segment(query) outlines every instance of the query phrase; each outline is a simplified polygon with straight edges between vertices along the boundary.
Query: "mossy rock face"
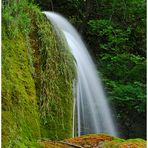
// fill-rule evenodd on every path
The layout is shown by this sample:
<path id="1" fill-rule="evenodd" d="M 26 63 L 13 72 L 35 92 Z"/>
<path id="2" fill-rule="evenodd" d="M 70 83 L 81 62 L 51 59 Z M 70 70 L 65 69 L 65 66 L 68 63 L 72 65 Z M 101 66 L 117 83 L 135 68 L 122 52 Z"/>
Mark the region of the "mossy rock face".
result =
<path id="1" fill-rule="evenodd" d="M 15 0 L 13 1 L 5 2 L 2 9 L 3 12 L 2 17 L 2 68 L 2 147 L 38 147 L 36 141 L 42 137 L 47 137 L 51 139 L 62 139 L 71 137 L 72 133 L 72 122 L 73 92 L 72 87 L 75 74 L 73 59 L 65 43 L 64 39 L 59 39 L 53 30 L 51 25 L 46 18 L 34 4 L 30 3 L 26 0 Z"/>
<path id="2" fill-rule="evenodd" d="M 46 140 L 44 141 L 38 142 L 45 148 L 82 148 L 80 146 L 68 143 L 61 142 L 57 141 L 52 141 L 48 140 L 47 142 Z"/>
<path id="3" fill-rule="evenodd" d="M 56 36 L 51 30 L 52 30 L 52 26 L 48 23 L 46 19 L 42 19 L 44 25 L 40 24 L 38 24 L 38 38 L 37 38 L 39 45 L 39 50 L 38 53 L 41 53 L 35 56 L 35 59 L 39 59 L 38 63 L 42 63 L 40 65 L 40 70 L 35 69 L 39 72 L 37 76 L 37 77 L 41 76 L 41 79 L 36 79 L 36 82 L 37 90 L 40 91 L 39 98 L 39 103 L 41 115 L 41 120 L 42 128 L 41 133 L 43 137 L 45 135 L 51 139 L 63 139 L 66 137 L 71 137 L 72 135 L 72 130 L 73 98 L 73 81 L 75 73 L 73 59 L 69 51 L 64 43 L 64 39 L 63 41 L 57 37 Z"/>
<path id="4" fill-rule="evenodd" d="M 78 137 L 70 138 L 71 139 L 66 139 L 63 141 L 70 143 L 78 145 L 84 147 L 96 147 L 94 146 L 102 147 L 102 146 L 104 143 L 104 141 L 109 141 L 113 140 L 113 137 L 109 135 L 105 134 L 99 134 L 101 135 L 96 134 L 92 134 L 90 135 L 86 135 Z"/>
<path id="5" fill-rule="evenodd" d="M 40 137 L 39 119 L 39 115 L 37 110 L 37 97 L 36 97 L 34 81 L 32 77 L 30 72 L 28 60 L 27 49 L 24 38 L 23 38 L 22 34 L 19 34 L 19 36 L 15 36 L 15 38 L 10 40 L 10 39 L 5 40 L 3 41 L 2 72 L 2 129 L 3 141 L 2 143 L 6 148 L 8 145 L 13 147 L 15 145 L 20 141 L 24 141 L 30 139 L 34 140 Z"/>
<path id="6" fill-rule="evenodd" d="M 128 139 L 126 140 L 118 138 L 115 137 L 112 141 L 106 141 L 104 145 L 106 148 L 114 147 L 115 148 L 129 148 L 127 147 L 134 148 L 145 148 L 146 146 L 146 141 L 142 139 L 139 138 L 135 139 Z"/>
<path id="7" fill-rule="evenodd" d="M 146 141 L 142 139 L 132 139 L 126 140 L 111 136 L 112 135 L 102 134 L 92 134 L 90 135 L 86 135 L 78 137 L 67 139 L 64 140 L 64 142 L 71 143 L 71 144 L 75 144 L 84 148 L 98 148 L 96 147 L 103 148 L 129 148 L 127 147 L 134 148 L 145 148 L 146 146 Z"/>

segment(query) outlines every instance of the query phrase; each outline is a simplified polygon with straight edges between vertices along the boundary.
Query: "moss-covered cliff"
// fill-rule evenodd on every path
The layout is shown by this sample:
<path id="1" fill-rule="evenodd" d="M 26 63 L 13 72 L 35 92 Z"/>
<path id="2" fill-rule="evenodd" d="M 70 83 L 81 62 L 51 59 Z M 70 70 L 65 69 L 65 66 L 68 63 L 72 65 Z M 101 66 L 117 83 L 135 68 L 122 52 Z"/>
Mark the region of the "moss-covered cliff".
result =
<path id="1" fill-rule="evenodd" d="M 15 0 L 13 1 L 3 1 L 2 12 L 2 147 L 32 147 L 30 148 L 37 147 L 36 142 L 39 139 L 44 137 L 52 139 L 62 139 L 71 137 L 72 133 L 72 104 L 73 102 L 72 85 L 75 73 L 74 70 L 74 66 L 72 57 L 62 40 L 58 38 L 52 28 L 51 24 L 47 21 L 45 17 L 36 6 L 26 0 Z"/>

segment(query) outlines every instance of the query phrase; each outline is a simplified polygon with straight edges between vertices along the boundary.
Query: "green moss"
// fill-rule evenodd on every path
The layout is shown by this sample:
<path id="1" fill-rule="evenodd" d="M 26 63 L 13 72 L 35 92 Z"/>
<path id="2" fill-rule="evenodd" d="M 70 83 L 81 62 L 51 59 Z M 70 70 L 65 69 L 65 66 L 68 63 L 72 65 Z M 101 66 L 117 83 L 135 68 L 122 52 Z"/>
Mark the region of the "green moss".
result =
<path id="1" fill-rule="evenodd" d="M 34 140 L 40 137 L 39 120 L 39 118 L 37 106 L 37 97 L 36 97 L 34 81 L 31 75 L 29 67 L 28 58 L 25 42 L 24 38 L 23 38 L 21 33 L 19 33 L 18 36 L 13 39 L 8 39 L 3 41 L 2 72 L 2 108 L 3 110 L 2 115 L 3 113 L 2 124 L 3 135 L 4 137 L 2 143 L 4 147 L 17 145 L 18 142 L 23 141 L 26 139 Z M 7 131 L 7 134 L 4 133 Z"/>
<path id="2" fill-rule="evenodd" d="M 126 139 L 122 139 L 117 137 L 113 137 L 113 141 L 120 142 L 124 142 L 125 140 Z"/>
<path id="3" fill-rule="evenodd" d="M 125 141 L 130 142 L 147 142 L 145 140 L 140 138 L 135 138 L 137 139 L 128 139 Z"/>
<path id="4" fill-rule="evenodd" d="M 111 148 L 109 147 L 116 148 L 125 147 L 142 148 L 146 146 L 146 141 L 143 139 L 138 138 L 136 139 L 127 139 L 127 140 L 115 137 L 114 137 L 112 141 L 107 141 L 104 143 L 104 147 L 107 148 Z"/>
<path id="5" fill-rule="evenodd" d="M 51 25 L 37 7 L 31 3 L 28 3 L 27 0 L 14 0 L 13 2 L 9 2 L 9 5 L 5 3 L 2 9 L 3 13 L 2 20 L 3 18 L 2 27 L 2 102 L 2 147 L 38 147 L 36 141 L 42 137 L 47 137 L 51 139 L 62 139 L 71 137 L 72 133 L 72 113 L 73 95 L 72 87 L 75 74 L 73 59 L 65 43 L 64 39 L 59 39 L 53 30 Z"/>
<path id="6" fill-rule="evenodd" d="M 36 25 L 38 26 L 37 35 L 38 35 L 36 41 L 37 40 L 39 44 L 38 55 L 35 55 L 35 59 L 39 59 L 38 63 L 41 63 L 39 68 L 40 68 L 40 72 L 39 72 L 37 77 L 41 76 L 41 79 L 37 79 L 36 83 L 37 85 L 38 91 L 40 91 L 39 96 L 39 102 L 40 106 L 42 123 L 42 131 L 41 129 L 42 136 L 46 135 L 46 137 L 48 137 L 52 139 L 62 139 L 73 136 L 72 135 L 72 115 L 73 99 L 72 88 L 74 76 L 75 75 L 73 59 L 70 53 L 65 44 L 63 44 L 63 41 L 58 39 L 52 30 L 52 27 L 45 18 L 40 18 Z"/>

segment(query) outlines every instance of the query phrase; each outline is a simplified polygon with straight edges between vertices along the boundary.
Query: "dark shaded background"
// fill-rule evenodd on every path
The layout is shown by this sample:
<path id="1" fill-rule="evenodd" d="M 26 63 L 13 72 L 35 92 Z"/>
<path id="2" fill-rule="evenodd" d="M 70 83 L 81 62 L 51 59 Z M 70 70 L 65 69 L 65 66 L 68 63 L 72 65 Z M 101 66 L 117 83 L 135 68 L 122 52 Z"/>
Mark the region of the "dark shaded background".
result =
<path id="1" fill-rule="evenodd" d="M 119 130 L 121 137 L 128 138 L 146 138 L 146 1 L 144 0 L 124 0 L 120 1 L 114 0 L 55 0 L 35 0 L 35 4 L 36 2 L 42 10 L 50 11 L 54 11 L 60 13 L 64 16 L 75 26 L 82 36 L 86 43 L 89 48 L 89 51 L 93 56 L 105 86 L 105 89 L 107 93 L 111 103 L 116 113 L 113 114 L 113 116 L 116 120 Z"/>

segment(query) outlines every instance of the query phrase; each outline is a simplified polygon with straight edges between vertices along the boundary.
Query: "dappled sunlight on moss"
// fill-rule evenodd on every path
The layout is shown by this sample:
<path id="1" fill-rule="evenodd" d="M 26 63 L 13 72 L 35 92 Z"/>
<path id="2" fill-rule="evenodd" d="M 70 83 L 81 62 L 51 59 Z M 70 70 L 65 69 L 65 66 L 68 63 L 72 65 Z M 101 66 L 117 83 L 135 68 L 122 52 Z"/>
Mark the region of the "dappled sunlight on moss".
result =
<path id="1" fill-rule="evenodd" d="M 63 140 L 66 142 L 67 142 L 79 145 L 83 147 L 90 146 L 88 147 L 92 147 L 96 145 L 97 147 L 97 145 L 100 146 L 104 143 L 101 142 L 107 141 L 105 140 L 109 141 L 113 140 L 113 137 L 109 135 L 105 134 L 99 134 L 101 135 L 96 134 L 92 134 L 90 135 L 86 135 L 82 136 L 69 139 Z"/>
<path id="2" fill-rule="evenodd" d="M 146 147 L 146 141 L 142 139 L 132 139 L 126 140 L 119 138 L 109 135 L 105 134 L 93 134 L 89 135 L 86 135 L 82 136 L 69 139 L 66 139 L 63 141 L 74 144 L 81 146 L 85 148 L 85 147 L 89 148 L 87 147 L 94 148 L 99 148 L 97 147 L 102 148 L 129 148 L 127 147 L 134 148 L 142 148 Z"/>

